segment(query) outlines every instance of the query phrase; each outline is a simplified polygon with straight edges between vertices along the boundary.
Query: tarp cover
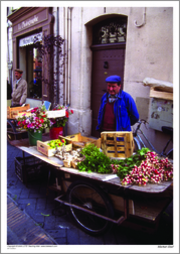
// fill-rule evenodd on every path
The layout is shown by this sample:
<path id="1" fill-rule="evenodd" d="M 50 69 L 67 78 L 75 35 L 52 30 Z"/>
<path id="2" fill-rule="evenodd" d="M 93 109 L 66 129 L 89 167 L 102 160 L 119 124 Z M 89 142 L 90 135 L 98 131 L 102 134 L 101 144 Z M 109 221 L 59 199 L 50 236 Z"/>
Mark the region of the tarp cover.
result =
<path id="1" fill-rule="evenodd" d="M 173 90 L 173 85 L 172 83 L 160 80 L 157 80 L 153 78 L 146 77 L 143 81 L 144 85 L 144 86 L 148 86 L 156 88 L 159 88 L 157 89 L 163 91 L 167 92 L 171 92 L 172 94 Z"/>

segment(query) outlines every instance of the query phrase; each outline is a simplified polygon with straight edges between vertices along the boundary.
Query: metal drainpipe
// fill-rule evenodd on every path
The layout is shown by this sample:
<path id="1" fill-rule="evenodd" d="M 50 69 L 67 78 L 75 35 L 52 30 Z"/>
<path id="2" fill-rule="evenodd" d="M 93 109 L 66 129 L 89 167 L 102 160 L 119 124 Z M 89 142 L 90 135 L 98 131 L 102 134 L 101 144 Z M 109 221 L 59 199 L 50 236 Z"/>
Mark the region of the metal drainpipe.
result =
<path id="1" fill-rule="evenodd" d="M 65 92 L 66 88 L 65 81 L 66 83 L 65 78 L 65 74 L 66 60 L 66 56 L 64 56 L 64 60 L 63 75 L 63 106 L 65 103 Z M 65 6 L 63 9 L 63 15 L 64 29 L 64 39 L 66 39 L 65 34 L 66 34 L 65 30 L 66 32 L 66 21 L 65 23 L 66 17 L 65 18 L 66 14 L 65 16 L 66 8 Z M 66 49 L 65 44 L 66 46 L 66 41 L 64 41 L 64 45 L 63 47 L 64 51 L 64 55 L 66 53 Z"/>
<path id="2" fill-rule="evenodd" d="M 67 105 L 68 101 L 68 7 L 65 7 L 64 10 L 65 14 L 64 21 L 65 25 L 64 28 L 65 44 L 65 55 L 66 53 L 65 60 L 65 87 L 64 85 L 65 89 L 64 88 L 65 97 L 64 104 Z M 64 135 L 67 136 L 67 131 L 68 127 L 66 122 L 66 125 L 64 127 L 64 133 L 65 131 Z"/>
<path id="3" fill-rule="evenodd" d="M 143 23 L 142 23 L 138 25 L 136 20 L 135 19 L 134 23 L 137 28 L 139 28 L 145 25 L 146 23 L 146 7 L 144 8 L 143 19 Z"/>
<path id="4" fill-rule="evenodd" d="M 65 105 L 67 105 L 68 93 L 68 54 L 69 56 L 68 49 L 68 22 L 67 24 L 68 20 L 68 8 L 65 7 L 65 41 L 66 39 L 65 46 L 66 61 L 65 64 Z"/>
<path id="5" fill-rule="evenodd" d="M 57 88 L 56 93 L 56 102 L 58 105 L 59 101 L 59 72 L 58 74 L 59 66 L 59 57 L 58 50 L 57 48 L 56 59 L 56 66 L 57 70 L 56 81 L 57 79 L 56 83 L 57 81 L 56 90 Z M 57 31 L 56 33 L 58 37 L 59 35 L 59 7 L 57 7 L 57 25 L 56 29 L 57 27 Z"/>
<path id="6" fill-rule="evenodd" d="M 67 9 L 65 6 L 64 11 L 65 15 L 64 20 L 64 30 L 65 44 L 64 49 L 65 47 L 65 61 L 64 72 L 65 76 L 64 81 L 65 79 L 64 92 L 64 104 L 67 105 L 67 101 L 68 87 L 68 81 L 67 83 L 68 79 L 67 75 L 68 65 L 68 54 L 67 47 L 68 49 L 67 42 L 68 44 L 67 31 Z"/>
<path id="7" fill-rule="evenodd" d="M 68 7 L 68 105 L 72 104 L 71 103 L 70 85 L 71 83 L 71 26 L 72 22 L 71 24 L 72 20 L 72 7 Z"/>

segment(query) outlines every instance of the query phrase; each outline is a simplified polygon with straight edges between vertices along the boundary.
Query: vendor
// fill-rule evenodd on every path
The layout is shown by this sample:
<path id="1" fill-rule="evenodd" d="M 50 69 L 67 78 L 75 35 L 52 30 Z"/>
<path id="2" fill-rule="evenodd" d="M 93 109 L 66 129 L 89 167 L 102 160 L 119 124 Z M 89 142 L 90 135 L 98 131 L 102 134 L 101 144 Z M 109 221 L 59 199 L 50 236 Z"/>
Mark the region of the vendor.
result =
<path id="1" fill-rule="evenodd" d="M 23 71 L 19 69 L 15 69 L 15 76 L 16 78 L 14 82 L 13 83 L 13 90 L 12 95 L 11 93 L 12 99 L 11 106 L 16 107 L 16 106 L 20 106 L 24 104 L 26 100 L 27 96 L 27 84 L 26 80 L 22 79 L 22 77 Z"/>
<path id="2" fill-rule="evenodd" d="M 99 111 L 98 120 L 98 124 L 96 128 L 96 130 L 100 132 L 107 131 L 131 131 L 131 126 L 135 124 L 139 119 L 139 114 L 134 100 L 131 96 L 130 94 L 121 90 L 121 77 L 116 75 L 114 75 L 106 78 L 107 88 L 107 92 L 102 96 L 101 103 Z"/>

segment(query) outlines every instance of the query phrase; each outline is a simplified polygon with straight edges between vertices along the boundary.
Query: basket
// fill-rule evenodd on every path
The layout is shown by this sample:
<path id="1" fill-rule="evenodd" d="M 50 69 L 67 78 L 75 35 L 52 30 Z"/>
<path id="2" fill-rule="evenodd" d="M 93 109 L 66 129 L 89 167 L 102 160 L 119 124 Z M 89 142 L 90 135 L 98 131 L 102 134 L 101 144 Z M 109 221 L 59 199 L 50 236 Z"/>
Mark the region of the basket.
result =
<path id="1" fill-rule="evenodd" d="M 15 119 L 18 115 L 20 112 L 26 112 L 29 108 L 30 110 L 30 104 L 27 104 L 23 107 L 15 107 L 11 108 L 9 105 L 7 108 L 7 118 L 10 119 Z"/>
<path id="2" fill-rule="evenodd" d="M 131 132 L 102 132 L 101 135 L 101 144 L 102 150 L 105 155 L 109 157 L 122 158 L 126 158 L 130 157 L 133 153 L 134 143 L 133 137 L 133 133 Z"/>
<path id="3" fill-rule="evenodd" d="M 29 180 L 33 180 L 37 178 L 43 173 L 42 168 L 43 170 L 43 166 L 46 166 L 46 163 L 39 159 L 33 156 L 28 156 L 23 158 L 21 157 L 15 157 L 15 172 L 17 176 L 20 180 L 22 183 L 27 184 L 27 183 Z"/>

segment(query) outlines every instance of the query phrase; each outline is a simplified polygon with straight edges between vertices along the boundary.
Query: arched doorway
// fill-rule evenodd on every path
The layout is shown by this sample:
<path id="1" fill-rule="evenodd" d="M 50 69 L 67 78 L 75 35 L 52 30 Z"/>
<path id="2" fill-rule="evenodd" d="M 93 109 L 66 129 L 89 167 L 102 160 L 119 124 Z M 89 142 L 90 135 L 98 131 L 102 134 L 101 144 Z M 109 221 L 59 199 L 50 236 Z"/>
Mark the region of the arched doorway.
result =
<path id="1" fill-rule="evenodd" d="M 122 86 L 123 88 L 124 67 L 125 55 L 126 41 L 126 37 L 127 17 L 119 15 L 118 16 L 109 18 L 102 21 L 94 25 L 92 29 L 93 31 L 93 44 L 91 47 L 93 54 L 92 59 L 92 77 L 91 98 L 92 120 L 92 130 L 91 135 L 95 137 L 99 137 L 99 133 L 96 130 L 98 114 L 101 98 L 106 91 L 106 85 L 105 80 L 107 76 L 113 75 L 117 75 L 121 76 L 122 82 Z"/>

